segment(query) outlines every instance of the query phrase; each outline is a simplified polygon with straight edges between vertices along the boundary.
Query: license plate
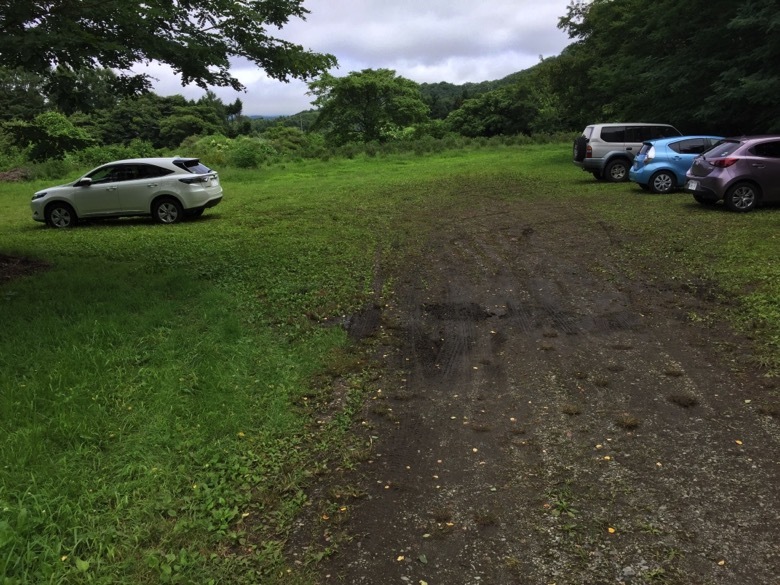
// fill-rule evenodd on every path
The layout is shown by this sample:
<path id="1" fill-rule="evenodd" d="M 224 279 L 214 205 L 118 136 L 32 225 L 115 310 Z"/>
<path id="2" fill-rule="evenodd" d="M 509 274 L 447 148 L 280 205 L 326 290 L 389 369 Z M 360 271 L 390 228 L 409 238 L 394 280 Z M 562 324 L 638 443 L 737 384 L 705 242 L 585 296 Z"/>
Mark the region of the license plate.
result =
<path id="1" fill-rule="evenodd" d="M 691 180 L 687 182 L 686 188 L 690 190 L 697 190 L 699 185 L 699 181 Z"/>

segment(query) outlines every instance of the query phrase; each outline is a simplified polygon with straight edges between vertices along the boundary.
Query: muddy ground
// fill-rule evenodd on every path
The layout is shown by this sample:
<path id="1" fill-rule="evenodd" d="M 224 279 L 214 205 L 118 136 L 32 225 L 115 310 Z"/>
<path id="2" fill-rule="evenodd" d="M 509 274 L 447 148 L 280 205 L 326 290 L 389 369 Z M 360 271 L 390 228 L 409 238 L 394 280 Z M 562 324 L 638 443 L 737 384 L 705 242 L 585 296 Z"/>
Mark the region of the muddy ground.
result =
<path id="1" fill-rule="evenodd" d="M 313 489 L 314 512 L 302 520 L 291 543 L 293 558 L 303 559 L 326 546 L 336 551 L 315 566 L 320 583 L 442 585 L 477 584 L 580 585 L 637 583 L 780 585 L 780 454 L 777 386 L 752 365 L 751 342 L 716 320 L 719 308 L 706 286 L 693 287 L 622 267 L 613 253 L 625 245 L 624 234 L 573 205 L 491 201 L 454 217 L 438 218 L 424 253 L 395 277 L 397 298 L 380 312 L 383 333 L 393 340 L 378 358 L 387 366 L 355 428 L 372 448 L 355 470 L 341 470 Z"/>

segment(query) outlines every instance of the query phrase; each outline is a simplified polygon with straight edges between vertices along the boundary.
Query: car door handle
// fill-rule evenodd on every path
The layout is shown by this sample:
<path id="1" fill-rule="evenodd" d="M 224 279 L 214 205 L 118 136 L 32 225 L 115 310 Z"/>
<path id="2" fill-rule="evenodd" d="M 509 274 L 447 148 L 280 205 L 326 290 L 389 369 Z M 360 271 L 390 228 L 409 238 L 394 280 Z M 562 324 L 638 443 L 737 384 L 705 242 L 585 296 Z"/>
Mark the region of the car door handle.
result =
<path id="1" fill-rule="evenodd" d="M 151 188 L 156 187 L 159 185 L 155 183 L 151 183 L 146 185 L 148 186 L 146 187 Z"/>
<path id="2" fill-rule="evenodd" d="M 754 163 L 750 165 L 752 166 L 752 167 L 761 169 L 765 168 L 765 166 L 764 164 Z"/>

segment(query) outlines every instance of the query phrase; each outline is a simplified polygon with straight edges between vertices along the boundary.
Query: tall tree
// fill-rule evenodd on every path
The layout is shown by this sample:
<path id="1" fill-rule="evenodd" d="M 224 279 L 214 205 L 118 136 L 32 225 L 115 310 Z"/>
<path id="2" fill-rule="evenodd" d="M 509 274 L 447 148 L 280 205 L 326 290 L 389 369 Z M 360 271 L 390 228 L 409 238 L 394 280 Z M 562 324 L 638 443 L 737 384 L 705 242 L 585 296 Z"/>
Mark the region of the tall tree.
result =
<path id="1" fill-rule="evenodd" d="M 332 55 L 316 53 L 290 42 L 271 36 L 266 27 L 283 27 L 291 17 L 304 18 L 308 13 L 301 0 L 105 0 L 95 2 L 76 0 L 39 0 L 11 1 L 0 2 L 0 66 L 12 69 L 19 68 L 46 76 L 59 69 L 78 71 L 83 69 L 108 68 L 123 71 L 116 87 L 131 91 L 150 87 L 148 76 L 129 72 L 134 64 L 155 61 L 167 64 L 180 74 L 184 84 L 195 83 L 204 88 L 211 86 L 229 86 L 240 91 L 244 87 L 229 71 L 229 58 L 244 58 L 254 63 L 273 78 L 286 81 L 290 78 L 309 79 L 335 65 L 337 60 Z"/>
<path id="2" fill-rule="evenodd" d="M 566 15 L 558 23 L 574 41 L 562 54 L 553 84 L 576 127 L 595 121 L 625 120 L 671 122 L 686 133 L 706 132 L 726 134 L 780 132 L 780 74 L 776 65 L 780 55 L 780 41 L 776 32 L 780 26 L 777 0 L 686 0 L 659 0 L 649 3 L 638 0 L 592 0 L 588 2 L 571 2 Z"/>
<path id="3" fill-rule="evenodd" d="M 393 131 L 427 119 L 429 109 L 422 99 L 418 84 L 408 79 L 396 75 L 396 71 L 385 69 L 367 69 L 360 72 L 353 72 L 344 77 L 338 78 L 326 73 L 317 80 L 309 83 L 310 95 L 316 96 L 313 104 L 321 109 L 313 129 L 323 129 L 327 138 L 336 145 L 354 142 L 384 141 Z"/>
<path id="4" fill-rule="evenodd" d="M 20 69 L 10 70 L 0 68 L 0 120 L 10 120 L 17 119 L 29 121 L 45 110 L 45 101 L 42 87 L 43 81 L 41 77 Z"/>

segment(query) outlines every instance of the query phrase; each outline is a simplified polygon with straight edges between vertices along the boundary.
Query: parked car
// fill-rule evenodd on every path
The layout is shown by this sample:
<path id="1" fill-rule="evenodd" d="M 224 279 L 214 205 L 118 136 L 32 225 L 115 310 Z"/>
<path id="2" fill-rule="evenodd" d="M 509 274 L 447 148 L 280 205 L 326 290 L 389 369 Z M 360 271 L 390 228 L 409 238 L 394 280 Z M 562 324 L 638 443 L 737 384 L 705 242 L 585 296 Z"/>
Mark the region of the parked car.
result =
<path id="1" fill-rule="evenodd" d="M 752 136 L 726 139 L 715 148 L 695 158 L 691 167 L 686 176 L 687 181 L 685 189 L 693 194 L 694 199 L 701 204 L 710 205 L 722 199 L 729 210 L 744 212 L 749 211 L 763 202 L 780 201 L 780 134 L 771 136 Z"/>
<path id="2" fill-rule="evenodd" d="M 31 200 L 32 218 L 55 228 L 65 228 L 75 226 L 80 219 L 132 216 L 150 216 L 159 223 L 173 224 L 188 216 L 200 216 L 204 210 L 220 203 L 223 193 L 217 173 L 204 165 L 196 158 L 151 158 L 120 160 L 100 166 L 73 182 L 36 192 Z"/>
<path id="3" fill-rule="evenodd" d="M 627 181 L 629 177 L 629 169 L 635 155 L 646 140 L 682 135 L 674 126 L 666 124 L 640 123 L 601 123 L 586 126 L 581 136 L 574 140 L 573 153 L 574 163 L 598 179 L 613 182 Z"/>
<path id="4" fill-rule="evenodd" d="M 689 136 L 659 139 L 645 142 L 635 157 L 629 172 L 629 179 L 638 184 L 644 189 L 654 193 L 665 194 L 676 190 L 685 184 L 687 172 L 696 156 L 708 150 L 717 144 L 724 137 L 704 135 L 700 136 Z"/>

